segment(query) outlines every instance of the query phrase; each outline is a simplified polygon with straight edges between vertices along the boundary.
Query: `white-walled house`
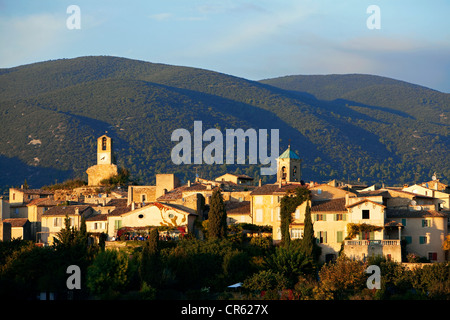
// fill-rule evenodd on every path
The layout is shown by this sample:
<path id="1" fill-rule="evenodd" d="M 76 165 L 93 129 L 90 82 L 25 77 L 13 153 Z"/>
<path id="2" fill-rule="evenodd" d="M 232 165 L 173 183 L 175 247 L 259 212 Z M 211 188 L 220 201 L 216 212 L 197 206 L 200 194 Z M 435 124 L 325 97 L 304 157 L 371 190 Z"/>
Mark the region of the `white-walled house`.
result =
<path id="1" fill-rule="evenodd" d="M 153 202 L 138 208 L 136 208 L 134 203 L 125 207 L 119 208 L 108 214 L 107 223 L 108 232 L 107 232 L 109 240 L 117 236 L 118 230 L 125 227 L 132 228 L 140 228 L 144 230 L 153 227 L 165 226 L 172 227 L 187 233 L 193 232 L 194 228 L 194 222 L 197 217 L 197 213 L 191 209 L 177 205 L 171 204 L 165 204 L 157 202 Z"/>

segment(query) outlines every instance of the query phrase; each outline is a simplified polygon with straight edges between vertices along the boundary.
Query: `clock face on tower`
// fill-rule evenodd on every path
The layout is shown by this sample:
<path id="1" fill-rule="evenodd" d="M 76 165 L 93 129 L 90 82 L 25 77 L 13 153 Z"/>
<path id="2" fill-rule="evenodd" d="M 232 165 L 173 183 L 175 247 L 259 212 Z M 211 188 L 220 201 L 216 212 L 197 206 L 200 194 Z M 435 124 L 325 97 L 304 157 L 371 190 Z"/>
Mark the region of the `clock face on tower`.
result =
<path id="1" fill-rule="evenodd" d="M 98 164 L 111 164 L 111 158 L 109 153 L 98 153 Z"/>

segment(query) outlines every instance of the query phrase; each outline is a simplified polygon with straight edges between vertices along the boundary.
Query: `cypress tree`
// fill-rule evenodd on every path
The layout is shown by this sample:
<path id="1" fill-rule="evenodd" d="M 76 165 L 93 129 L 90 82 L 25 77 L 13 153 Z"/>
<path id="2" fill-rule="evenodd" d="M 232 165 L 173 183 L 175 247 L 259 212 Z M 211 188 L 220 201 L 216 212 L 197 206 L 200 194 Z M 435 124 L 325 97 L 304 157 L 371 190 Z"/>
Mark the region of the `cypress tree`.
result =
<path id="1" fill-rule="evenodd" d="M 214 190 L 211 198 L 210 207 L 208 218 L 209 221 L 208 226 L 208 234 L 210 238 L 221 238 L 226 237 L 227 225 L 227 217 L 223 197 L 219 188 Z"/>
<path id="2" fill-rule="evenodd" d="M 159 282 L 160 278 L 160 269 L 159 246 L 159 234 L 157 228 L 151 230 L 148 240 L 144 243 L 143 249 L 140 256 L 140 260 L 139 273 L 142 281 L 152 286 L 157 286 Z"/>
<path id="3" fill-rule="evenodd" d="M 301 249 L 304 254 L 311 258 L 315 258 L 313 257 L 315 241 L 312 221 L 311 216 L 311 210 L 309 202 L 308 201 L 305 212 L 304 227 L 304 231 L 303 238 L 301 242 Z"/>

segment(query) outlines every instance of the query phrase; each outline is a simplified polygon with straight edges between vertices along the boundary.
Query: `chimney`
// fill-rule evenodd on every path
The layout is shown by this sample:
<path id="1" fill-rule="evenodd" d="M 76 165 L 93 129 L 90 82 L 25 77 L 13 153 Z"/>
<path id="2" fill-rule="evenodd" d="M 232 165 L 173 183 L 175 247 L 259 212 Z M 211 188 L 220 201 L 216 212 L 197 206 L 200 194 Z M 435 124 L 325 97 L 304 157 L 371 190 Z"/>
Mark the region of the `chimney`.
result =
<path id="1" fill-rule="evenodd" d="M 262 185 L 262 181 L 260 178 L 259 181 L 258 186 L 261 187 Z"/>
<path id="2" fill-rule="evenodd" d="M 345 205 L 346 207 L 349 203 L 349 196 L 348 191 L 345 195 Z"/>
<path id="3" fill-rule="evenodd" d="M 75 209 L 75 215 L 79 215 L 79 209 L 77 206 Z"/>
<path id="4" fill-rule="evenodd" d="M 188 180 L 188 187 L 191 187 L 191 182 L 192 181 Z"/>

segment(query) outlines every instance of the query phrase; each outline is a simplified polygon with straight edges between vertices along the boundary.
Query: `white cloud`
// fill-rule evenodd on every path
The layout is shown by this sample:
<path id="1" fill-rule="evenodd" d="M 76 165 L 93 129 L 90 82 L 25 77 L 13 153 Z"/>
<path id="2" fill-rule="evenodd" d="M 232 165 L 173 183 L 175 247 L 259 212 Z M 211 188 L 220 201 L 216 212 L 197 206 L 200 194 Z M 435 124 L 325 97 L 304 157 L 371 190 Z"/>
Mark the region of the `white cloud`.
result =
<path id="1" fill-rule="evenodd" d="M 158 21 L 162 21 L 167 20 L 173 17 L 173 14 L 169 13 L 158 13 L 160 14 L 155 14 L 150 16 L 150 18 Z"/>

